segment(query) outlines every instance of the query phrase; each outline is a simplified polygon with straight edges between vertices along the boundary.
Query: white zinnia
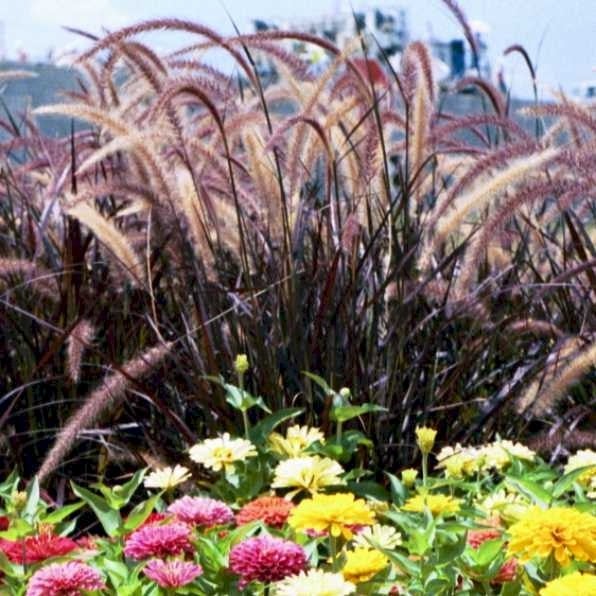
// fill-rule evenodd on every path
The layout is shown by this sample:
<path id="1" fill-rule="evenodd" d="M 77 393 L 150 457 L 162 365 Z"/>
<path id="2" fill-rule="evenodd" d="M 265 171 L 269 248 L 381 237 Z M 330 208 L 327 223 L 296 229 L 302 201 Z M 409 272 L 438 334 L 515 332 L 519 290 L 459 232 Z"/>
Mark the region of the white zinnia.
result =
<path id="1" fill-rule="evenodd" d="M 355 593 L 356 587 L 353 583 L 346 581 L 341 573 L 333 573 L 315 569 L 305 572 L 304 571 L 297 575 L 289 577 L 274 585 L 273 592 L 274 596 L 347 596 Z"/>
<path id="2" fill-rule="evenodd" d="M 402 544 L 402 538 L 400 533 L 392 526 L 380 524 L 375 524 L 371 526 L 367 526 L 355 534 L 353 541 L 354 545 L 358 547 L 382 549 L 391 550 Z"/>
<path id="3" fill-rule="evenodd" d="M 176 465 L 173 467 L 165 467 L 152 472 L 144 478 L 144 486 L 147 488 L 154 488 L 168 490 L 188 480 L 191 476 L 189 469 L 181 465 Z"/>
<path id="4" fill-rule="evenodd" d="M 255 457 L 257 453 L 254 445 L 249 440 L 238 438 L 232 439 L 229 433 L 225 433 L 219 437 L 206 440 L 191 447 L 189 451 L 190 457 L 193 461 L 213 470 L 217 472 L 222 470 L 229 471 L 233 468 L 235 462 L 243 461 L 250 457 Z"/>

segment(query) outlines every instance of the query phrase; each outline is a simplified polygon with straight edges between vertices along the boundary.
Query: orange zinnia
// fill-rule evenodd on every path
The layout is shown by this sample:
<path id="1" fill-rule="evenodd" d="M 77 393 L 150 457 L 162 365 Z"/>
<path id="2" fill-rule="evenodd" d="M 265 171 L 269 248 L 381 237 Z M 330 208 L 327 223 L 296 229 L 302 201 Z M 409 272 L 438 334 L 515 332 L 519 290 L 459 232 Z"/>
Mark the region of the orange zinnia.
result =
<path id="1" fill-rule="evenodd" d="M 292 502 L 280 497 L 274 496 L 262 496 L 248 503 L 237 513 L 236 518 L 238 525 L 246 524 L 258 520 L 262 521 L 270 526 L 279 528 L 283 526 L 294 506 Z"/>

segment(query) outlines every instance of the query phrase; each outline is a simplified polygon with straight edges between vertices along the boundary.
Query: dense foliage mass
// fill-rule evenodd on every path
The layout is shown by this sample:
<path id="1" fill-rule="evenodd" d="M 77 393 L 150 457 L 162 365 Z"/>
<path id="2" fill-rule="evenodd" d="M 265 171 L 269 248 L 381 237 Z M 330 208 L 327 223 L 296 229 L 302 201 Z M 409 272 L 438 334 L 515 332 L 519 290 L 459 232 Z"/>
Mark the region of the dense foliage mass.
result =
<path id="1" fill-rule="evenodd" d="M 584 450 L 570 457 L 563 470 L 548 466 L 523 444 L 502 440 L 478 446 L 451 445 L 435 450 L 436 430 L 422 426 L 415 430 L 423 467 L 408 468 L 395 475 L 387 473 L 384 484 L 374 482 L 372 472 L 363 465 L 362 451 L 371 449 L 370 440 L 355 431 L 344 431 L 341 424 L 359 413 L 344 393 L 333 394 L 334 434 L 326 437 L 320 429 L 291 423 L 300 411 L 288 410 L 265 416 L 255 426 L 247 425 L 244 438 L 225 433 L 194 444 L 181 464 L 153 471 L 139 470 L 121 485 L 108 486 L 100 481 L 88 488 L 70 482 L 78 502 L 55 504 L 41 493 L 36 479 L 24 493 L 16 473 L 0 484 L 0 570 L 0 593 L 10 596 L 74 596 L 92 593 L 157 596 L 161 594 L 314 596 L 379 595 L 500 595 L 585 596 L 596 594 L 596 520 L 593 500 L 596 496 L 596 452 Z M 256 400 L 239 387 L 228 385 L 229 397 L 242 396 L 239 408 Z M 209 480 L 196 480 L 186 460 L 209 472 Z M 435 474 L 428 474 L 429 460 L 436 461 Z M 287 421 L 284 434 L 277 427 Z"/>
<path id="2" fill-rule="evenodd" d="M 162 469 L 198 440 L 255 424 L 255 409 L 238 405 L 220 378 L 230 374 L 236 353 L 247 353 L 252 366 L 242 379 L 261 407 L 274 412 L 300 406 L 304 423 L 330 430 L 332 399 L 305 370 L 327 379 L 332 387 L 351 386 L 357 415 L 346 422 L 344 438 L 361 431 L 373 445 L 362 464 L 368 469 L 393 471 L 413 461 L 416 425 L 436 426 L 442 442 L 469 444 L 526 437 L 531 447 L 555 459 L 594 446 L 595 278 L 594 217 L 596 118 L 593 105 L 578 105 L 559 93 L 552 103 L 533 102 L 520 114 L 510 114 L 509 99 L 480 77 L 468 77 L 455 89 L 438 89 L 428 48 L 418 41 L 407 46 L 397 72 L 383 56 L 372 62 L 375 46 L 360 39 L 342 49 L 310 35 L 280 31 L 224 37 L 197 23 L 165 18 L 122 29 L 98 39 L 88 35 L 89 48 L 78 57 L 79 87 L 59 104 L 0 118 L 0 362 L 0 464 L 6 476 L 15 465 L 27 479 L 35 475 L 55 495 L 65 490 L 64 476 L 92 482 L 148 466 Z M 325 53 L 327 67 L 317 75 L 286 45 L 294 40 L 317 46 Z M 50 116 L 70 119 L 72 133 L 61 139 L 42 135 L 35 122 Z M 159 56 L 146 38 L 154 32 L 175 34 L 182 48 Z M 480 110 L 462 115 L 448 108 L 460 89 L 474 94 Z M 256 59 L 273 63 L 276 77 L 262 82 Z M 534 84 L 537 75 L 523 48 L 513 46 L 508 59 L 526 58 Z M 235 70 L 214 69 L 212 54 L 225 55 Z M 446 2 L 469 32 L 455 1 Z"/>

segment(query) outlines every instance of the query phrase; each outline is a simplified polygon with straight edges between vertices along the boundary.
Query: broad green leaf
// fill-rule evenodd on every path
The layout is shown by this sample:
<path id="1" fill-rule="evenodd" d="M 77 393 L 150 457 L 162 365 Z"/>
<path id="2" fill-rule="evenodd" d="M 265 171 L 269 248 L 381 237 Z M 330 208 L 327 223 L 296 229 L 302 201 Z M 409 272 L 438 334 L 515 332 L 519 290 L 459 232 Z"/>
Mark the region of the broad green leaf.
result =
<path id="1" fill-rule="evenodd" d="M 33 518 L 37 510 L 40 498 L 40 494 L 39 483 L 37 476 L 35 476 L 29 485 L 27 489 L 27 500 L 23 512 L 25 516 L 29 518 Z"/>
<path id="2" fill-rule="evenodd" d="M 595 467 L 594 465 L 589 465 L 571 471 L 560 478 L 553 487 L 552 492 L 553 499 L 559 497 L 572 487 L 573 483 L 577 481 L 581 475 Z"/>
<path id="3" fill-rule="evenodd" d="M 58 524 L 71 514 L 79 509 L 84 506 L 84 501 L 79 501 L 79 502 L 61 507 L 53 511 L 47 515 L 43 517 L 43 522 L 50 524 Z"/>
<path id="4" fill-rule="evenodd" d="M 551 493 L 550 493 L 538 484 L 532 481 L 521 478 L 513 478 L 507 477 L 507 483 L 510 484 L 520 492 L 537 504 L 544 506 L 548 506 L 552 499 Z"/>
<path id="5" fill-rule="evenodd" d="M 309 378 L 317 384 L 324 392 L 326 396 L 334 395 L 335 393 L 327 383 L 324 379 L 319 376 L 309 372 L 303 370 L 303 374 Z"/>
<path id="6" fill-rule="evenodd" d="M 474 559 L 477 564 L 484 567 L 490 564 L 501 551 L 503 547 L 503 540 L 499 539 L 488 540 L 481 544 L 479 548 L 474 551 Z"/>
<path id="7" fill-rule="evenodd" d="M 155 508 L 155 507 L 161 496 L 159 493 L 136 505 L 130 512 L 126 518 L 122 527 L 123 533 L 127 533 L 133 531 L 146 521 Z"/>
<path id="8" fill-rule="evenodd" d="M 112 508 L 104 498 L 82 487 L 71 481 L 71 486 L 75 494 L 86 502 L 95 513 L 107 534 L 112 537 L 116 536 L 122 521 L 119 512 Z"/>
<path id="9" fill-rule="evenodd" d="M 361 405 L 352 405 L 336 407 L 331 410 L 331 419 L 338 422 L 344 422 L 365 414 L 374 412 L 387 411 L 387 408 L 370 403 L 366 403 Z"/>
<path id="10" fill-rule="evenodd" d="M 285 421 L 295 417 L 303 413 L 303 408 L 288 408 L 286 409 L 282 409 L 266 417 L 250 429 L 250 438 L 255 443 L 260 444 L 266 441 L 270 433 L 279 425 Z"/>

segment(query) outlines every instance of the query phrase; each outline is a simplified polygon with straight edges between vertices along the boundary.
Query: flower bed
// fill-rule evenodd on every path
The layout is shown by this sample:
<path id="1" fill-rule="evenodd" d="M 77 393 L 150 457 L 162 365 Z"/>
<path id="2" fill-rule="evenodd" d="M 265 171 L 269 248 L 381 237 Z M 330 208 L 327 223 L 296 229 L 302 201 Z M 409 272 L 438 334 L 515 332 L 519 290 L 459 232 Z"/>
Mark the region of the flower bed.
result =
<path id="1" fill-rule="evenodd" d="M 434 455 L 435 432 L 427 427 L 416 430 L 422 465 L 374 479 L 365 465 L 369 442 L 361 432 L 343 429 L 345 423 L 373 407 L 351 405 L 348 392 L 332 393 L 331 420 L 335 421 L 334 435 L 325 437 L 319 429 L 293 423 L 298 408 L 269 414 L 251 428 L 246 415 L 245 437 L 220 436 L 206 439 L 188 449 L 190 459 L 198 465 L 194 471 L 180 464 L 151 472 L 139 470 L 125 484 L 112 487 L 99 483 L 87 488 L 71 483 L 72 492 L 80 500 L 55 507 L 33 479 L 24 492 L 15 473 L 1 483 L 0 552 L 0 594 L 50 596 L 96 593 L 127 595 L 187 594 L 270 594 L 278 596 L 372 594 L 493 594 L 596 595 L 596 522 L 594 502 L 596 495 L 596 453 L 585 450 L 570 457 L 564 470 L 553 469 L 522 444 L 501 440 L 482 446 L 446 446 Z M 227 385 L 229 399 L 244 412 L 261 403 L 241 388 Z M 91 510 L 99 521 L 90 533 L 83 528 Z M 433 474 L 428 473 L 430 459 L 436 460 Z M 282 434 L 281 424 L 291 424 Z"/>

